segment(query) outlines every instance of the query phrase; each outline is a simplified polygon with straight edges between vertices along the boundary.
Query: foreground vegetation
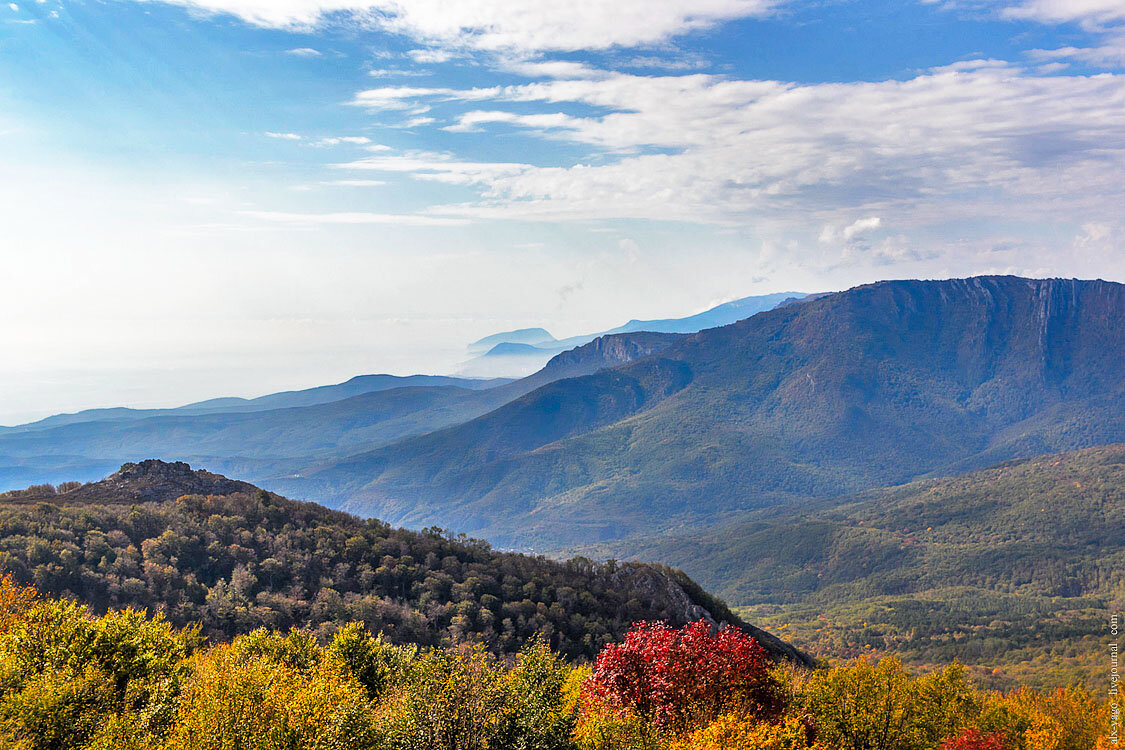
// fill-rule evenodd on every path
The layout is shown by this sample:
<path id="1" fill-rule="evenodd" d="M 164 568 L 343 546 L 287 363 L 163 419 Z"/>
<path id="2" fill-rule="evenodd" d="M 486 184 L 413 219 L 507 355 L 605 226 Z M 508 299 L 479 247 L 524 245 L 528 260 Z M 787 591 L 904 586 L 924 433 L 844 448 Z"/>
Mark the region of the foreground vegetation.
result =
<path id="1" fill-rule="evenodd" d="M 80 605 L 40 596 L 5 577 L 0 584 L 0 746 L 29 750 L 67 749 L 259 750 L 721 750 L 1106 750 L 1107 707 L 1079 688 L 1043 693 L 1022 689 L 1003 694 L 975 689 L 957 665 L 914 677 L 892 659 L 856 661 L 815 673 L 776 666 L 756 642 L 733 627 L 716 633 L 702 622 L 676 629 L 655 623 L 635 625 L 622 643 L 607 645 L 592 666 L 573 666 L 540 642 L 528 644 L 515 658 L 501 659 L 471 645 L 429 649 L 389 644 L 357 624 L 345 625 L 321 643 L 312 632 L 256 630 L 219 645 L 206 645 L 196 629 L 177 629 L 159 617 L 128 609 L 97 617 Z"/>

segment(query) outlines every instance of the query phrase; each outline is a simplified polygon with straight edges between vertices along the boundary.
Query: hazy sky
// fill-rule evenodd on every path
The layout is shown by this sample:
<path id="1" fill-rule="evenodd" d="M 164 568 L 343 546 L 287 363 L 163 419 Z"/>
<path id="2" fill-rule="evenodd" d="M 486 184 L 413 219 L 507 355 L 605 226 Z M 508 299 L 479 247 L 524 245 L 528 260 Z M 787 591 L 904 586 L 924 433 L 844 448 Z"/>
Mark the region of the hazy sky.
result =
<path id="1" fill-rule="evenodd" d="M 607 328 L 630 319 L 685 315 L 736 297 L 787 289 L 829 290 L 883 278 L 963 276 L 989 272 L 1125 279 L 1125 0 L 777 0 L 21 0 L 0 8 L 0 303 L 0 424 L 96 405 L 156 406 L 335 382 L 363 372 L 455 372 L 466 342 L 499 330 L 540 324 L 560 337 Z"/>

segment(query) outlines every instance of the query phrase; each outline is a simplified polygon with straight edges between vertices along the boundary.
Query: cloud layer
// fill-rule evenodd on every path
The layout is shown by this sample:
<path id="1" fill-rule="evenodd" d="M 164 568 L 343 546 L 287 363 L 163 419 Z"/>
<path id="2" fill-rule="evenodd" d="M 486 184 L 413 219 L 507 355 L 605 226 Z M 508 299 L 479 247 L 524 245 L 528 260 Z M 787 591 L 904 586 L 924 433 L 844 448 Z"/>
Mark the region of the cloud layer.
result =
<path id="1" fill-rule="evenodd" d="M 892 212 L 911 215 L 911 222 L 940 220 L 943 213 L 958 217 L 1004 214 L 1016 206 L 1040 216 L 1067 216 L 1078 207 L 1095 212 L 1111 210 L 1122 198 L 1120 175 L 1125 167 L 1125 78 L 1119 75 L 1045 77 L 996 61 L 980 61 L 929 71 L 909 80 L 802 85 L 772 81 L 736 80 L 713 75 L 640 76 L 609 72 L 498 88 L 464 90 L 388 87 L 360 92 L 354 102 L 374 109 L 426 107 L 439 101 L 465 107 L 444 124 L 451 132 L 514 127 L 532 136 L 581 144 L 601 157 L 566 167 L 469 162 L 433 153 L 379 154 L 343 165 L 352 171 L 408 173 L 419 179 L 475 186 L 483 193 L 480 202 L 436 209 L 447 214 L 484 217 L 672 219 L 719 223 Z M 599 113 L 574 115 L 576 105 Z"/>
<path id="2" fill-rule="evenodd" d="M 307 29 L 335 18 L 368 23 L 433 44 L 497 51 L 585 50 L 658 43 L 671 37 L 733 19 L 764 15 L 778 3 L 774 0 L 583 0 L 566 3 L 535 0 L 325 0 L 163 0 L 201 12 L 231 14 L 258 26 L 287 29 Z"/>

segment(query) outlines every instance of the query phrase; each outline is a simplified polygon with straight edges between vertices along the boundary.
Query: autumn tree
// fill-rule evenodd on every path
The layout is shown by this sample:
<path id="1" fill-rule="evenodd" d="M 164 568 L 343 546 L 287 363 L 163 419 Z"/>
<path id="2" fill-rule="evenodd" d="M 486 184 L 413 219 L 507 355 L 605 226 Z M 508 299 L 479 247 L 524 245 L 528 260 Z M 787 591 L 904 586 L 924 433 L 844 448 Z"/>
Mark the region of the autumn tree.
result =
<path id="1" fill-rule="evenodd" d="M 677 732 L 705 724 L 723 714 L 735 713 L 747 719 L 776 717 L 781 707 L 779 687 L 772 675 L 768 654 L 754 639 L 734 627 L 715 632 L 707 622 L 699 621 L 678 629 L 659 622 L 639 622 L 626 635 L 623 643 L 610 645 L 602 650 L 588 685 L 588 694 L 594 699 L 634 714 L 662 730 Z"/>

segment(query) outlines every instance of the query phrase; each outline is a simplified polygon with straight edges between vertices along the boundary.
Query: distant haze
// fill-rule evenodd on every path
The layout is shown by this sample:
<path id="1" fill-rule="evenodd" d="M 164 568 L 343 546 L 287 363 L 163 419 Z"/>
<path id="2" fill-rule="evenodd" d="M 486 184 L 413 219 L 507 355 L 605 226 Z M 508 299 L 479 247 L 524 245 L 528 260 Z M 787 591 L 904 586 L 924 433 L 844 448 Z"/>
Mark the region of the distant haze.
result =
<path id="1" fill-rule="evenodd" d="M 30 0 L 0 7 L 0 424 L 99 405 L 168 406 L 215 396 L 246 396 L 336 382 L 361 373 L 453 373 L 463 365 L 466 344 L 499 331 L 541 327 L 561 339 L 643 320 L 685 316 L 736 298 L 791 289 L 828 290 L 884 279 L 947 278 L 992 273 L 1125 280 L 1125 59 L 1122 3 L 1013 0 L 990 2 L 793 2 L 789 0 L 593 0 L 578 5 L 537 0 L 459 0 L 455 3 L 344 0 Z"/>

